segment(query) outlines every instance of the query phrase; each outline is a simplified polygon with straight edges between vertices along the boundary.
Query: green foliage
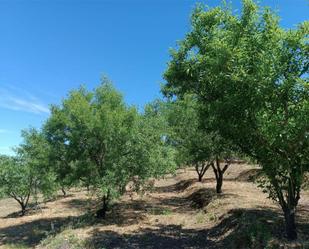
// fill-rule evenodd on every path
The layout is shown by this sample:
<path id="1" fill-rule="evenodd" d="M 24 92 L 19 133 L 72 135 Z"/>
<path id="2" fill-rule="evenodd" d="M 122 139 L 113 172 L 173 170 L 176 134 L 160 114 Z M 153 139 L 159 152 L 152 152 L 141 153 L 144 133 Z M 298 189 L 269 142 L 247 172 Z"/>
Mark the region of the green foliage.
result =
<path id="1" fill-rule="evenodd" d="M 32 173 L 30 169 L 27 164 L 25 164 L 21 161 L 16 158 L 11 157 L 7 156 L 1 156 L 0 165 L 0 186 L 1 186 L 0 190 L 3 194 L 3 195 L 11 197 L 15 199 L 21 206 L 22 210 L 22 214 L 24 214 L 26 206 L 27 206 L 29 199 L 33 186 L 33 178 Z"/>
<path id="2" fill-rule="evenodd" d="M 218 131 L 215 129 L 211 129 L 208 120 L 204 120 L 204 118 L 201 114 L 203 110 L 198 101 L 195 95 L 186 94 L 175 100 L 167 103 L 166 104 L 165 112 L 169 123 L 170 129 L 169 139 L 171 144 L 176 148 L 177 154 L 177 161 L 178 165 L 194 165 L 196 171 L 198 175 L 198 180 L 201 181 L 204 175 L 210 166 L 213 168 L 217 182 L 217 192 L 221 194 L 223 175 L 230 164 L 229 161 L 235 153 L 236 147 L 226 139 L 219 135 Z M 223 160 L 226 164 L 222 169 L 219 162 Z"/>
<path id="3" fill-rule="evenodd" d="M 45 134 L 53 151 L 59 151 L 53 160 L 58 161 L 55 168 L 59 179 L 63 179 L 67 177 L 73 181 L 82 181 L 100 196 L 104 198 L 104 204 L 107 199 L 117 198 L 123 193 L 128 182 L 133 180 L 137 185 L 141 184 L 150 177 L 157 177 L 168 172 L 174 168 L 174 152 L 166 143 L 164 139 L 165 125 L 164 120 L 151 105 L 147 106 L 143 115 L 139 114 L 136 108 L 128 106 L 124 103 L 122 95 L 116 90 L 107 79 L 103 79 L 102 84 L 92 92 L 88 91 L 84 88 L 72 91 L 60 106 L 52 106 L 51 115 L 44 127 Z"/>
<path id="4" fill-rule="evenodd" d="M 257 160 L 262 167 L 269 180 L 269 184 L 264 185 L 272 198 L 278 201 L 285 213 L 289 238 L 294 239 L 296 235 L 293 217 L 300 195 L 301 184 L 303 180 L 304 172 L 309 171 L 309 112 L 308 59 L 309 52 L 308 39 L 309 23 L 305 22 L 299 25 L 297 29 L 291 30 L 284 30 L 279 27 L 278 17 L 266 8 L 262 12 L 252 0 L 243 0 L 243 6 L 242 15 L 238 16 L 233 15 L 231 9 L 218 7 L 205 11 L 201 5 L 195 10 L 192 16 L 192 29 L 180 44 L 178 50 L 172 51 L 172 59 L 165 74 L 167 83 L 162 91 L 167 95 L 181 97 L 188 93 L 195 95 L 202 109 L 201 114 L 209 126 L 218 131 L 221 136 L 231 141 L 241 148 L 242 152 Z"/>
<path id="5" fill-rule="evenodd" d="M 81 239 L 77 237 L 75 232 L 71 229 L 66 229 L 61 233 L 55 236 L 53 235 L 48 236 L 48 237 L 41 242 L 39 247 L 37 248 L 55 249 L 62 248 L 71 248 L 78 249 L 91 248 L 87 246 L 86 245 L 86 241 Z"/>
<path id="6" fill-rule="evenodd" d="M 177 149 L 177 159 L 179 165 L 190 165 L 204 161 L 211 160 L 211 154 L 210 147 L 211 145 L 210 136 L 201 128 L 199 120 L 198 111 L 197 113 L 198 106 L 193 96 L 187 95 L 184 98 L 176 101 L 167 103 L 167 111 L 168 121 L 171 128 L 170 141 Z"/>
<path id="7" fill-rule="evenodd" d="M 232 145 L 227 142 L 219 136 L 219 134 L 208 126 L 200 115 L 200 110 L 201 108 L 196 98 L 192 95 L 184 95 L 183 97 L 167 104 L 168 120 L 172 131 L 170 136 L 171 142 L 177 149 L 178 153 L 177 157 L 180 164 L 193 164 L 207 161 L 209 162 L 214 161 L 216 157 L 222 158 L 229 158 L 232 154 Z"/>
<path id="8" fill-rule="evenodd" d="M 30 130 L 22 132 L 23 142 L 20 146 L 16 148 L 16 157 L 1 156 L 0 161 L 0 184 L 1 188 L 0 190 L 3 195 L 14 198 L 21 206 L 22 215 L 25 213 L 31 194 L 36 201 L 38 193 L 42 193 L 44 197 L 49 197 L 55 192 L 55 178 L 53 172 L 50 170 L 48 158 L 48 145 L 42 134 L 34 129 L 30 129 Z"/>
<path id="9" fill-rule="evenodd" d="M 71 156 L 67 150 L 67 146 L 64 135 L 60 131 L 65 128 L 65 122 L 66 118 L 64 113 L 56 110 L 58 109 L 52 105 L 51 110 L 53 114 L 52 116 L 45 125 L 43 133 L 45 138 L 49 145 L 49 161 L 56 178 L 56 182 L 59 184 L 63 191 L 67 188 L 71 187 L 72 185 L 77 184 L 76 180 L 74 176 L 76 170 L 76 166 L 77 166 L 75 162 L 71 160 Z M 52 134 L 48 131 L 55 131 L 58 130 L 59 132 L 55 132 Z"/>
<path id="10" fill-rule="evenodd" d="M 19 161 L 26 165 L 29 170 L 32 177 L 33 190 L 34 198 L 37 198 L 37 194 L 40 192 L 45 198 L 49 198 L 53 196 L 56 190 L 55 174 L 51 168 L 49 157 L 50 153 L 50 147 L 42 132 L 32 128 L 31 129 L 22 131 L 23 142 L 16 149 L 17 156 Z"/>

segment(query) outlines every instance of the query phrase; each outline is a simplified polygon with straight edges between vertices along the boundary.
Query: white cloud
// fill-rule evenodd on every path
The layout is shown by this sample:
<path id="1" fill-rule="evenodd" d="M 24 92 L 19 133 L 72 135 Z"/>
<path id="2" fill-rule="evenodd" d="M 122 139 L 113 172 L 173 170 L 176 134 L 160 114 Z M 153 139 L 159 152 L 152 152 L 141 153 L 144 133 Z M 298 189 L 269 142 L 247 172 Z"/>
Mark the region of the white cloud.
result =
<path id="1" fill-rule="evenodd" d="M 3 133 L 1 134 L 5 133 L 8 133 L 9 131 L 5 129 L 0 129 L 0 134 Z"/>
<path id="2" fill-rule="evenodd" d="M 49 110 L 47 106 L 30 93 L 22 89 L 14 88 L 10 86 L 11 87 L 4 88 L 0 88 L 0 107 L 12 110 L 19 111 L 29 112 L 37 114 L 40 114 L 49 113 Z"/>

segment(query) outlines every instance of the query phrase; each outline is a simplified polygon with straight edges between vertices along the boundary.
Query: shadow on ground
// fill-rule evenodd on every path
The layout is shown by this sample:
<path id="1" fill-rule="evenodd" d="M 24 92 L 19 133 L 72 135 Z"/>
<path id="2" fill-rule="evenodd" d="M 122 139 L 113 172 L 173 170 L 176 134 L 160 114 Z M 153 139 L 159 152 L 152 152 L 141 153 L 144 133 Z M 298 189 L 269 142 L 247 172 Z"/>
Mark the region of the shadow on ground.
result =
<path id="1" fill-rule="evenodd" d="M 231 211 L 221 217 L 217 225 L 209 229 L 199 230 L 201 229 L 188 229 L 184 228 L 179 225 L 165 225 L 159 224 L 153 228 L 145 228 L 136 233 L 124 234 L 120 234 L 113 231 L 101 231 L 98 229 L 94 229 L 91 234 L 91 237 L 87 243 L 89 247 L 97 249 L 103 248 L 110 249 L 118 249 L 122 248 L 133 249 L 143 248 L 147 249 L 166 248 L 174 249 L 178 248 L 183 249 L 187 248 L 194 249 L 208 248 L 209 249 L 228 249 L 251 248 L 260 249 L 265 248 L 270 245 L 274 248 L 281 248 L 282 244 L 289 243 L 284 239 L 283 221 L 282 217 L 274 210 L 269 209 L 265 210 L 255 209 L 236 209 Z M 300 234 L 304 236 L 308 230 L 309 224 L 298 224 Z M 304 248 L 300 242 L 298 247 L 297 243 L 293 248 Z M 273 240 L 274 236 L 277 239 Z M 282 247 L 285 248 L 290 248 L 292 247 Z"/>
<path id="2" fill-rule="evenodd" d="M 233 197 L 237 198 L 238 195 L 234 194 L 227 194 L 223 193 L 221 194 L 217 194 L 215 190 L 211 188 L 201 188 L 196 190 L 190 194 L 186 196 L 174 196 L 166 199 L 154 198 L 156 201 L 151 205 L 155 206 L 158 205 L 166 207 L 171 209 L 175 212 L 179 213 L 183 213 L 192 211 L 196 211 L 196 209 L 200 209 L 204 208 L 210 204 L 210 203 L 216 199 L 221 199 L 233 196 Z"/>
<path id="3" fill-rule="evenodd" d="M 186 179 L 187 180 L 182 180 L 174 184 L 165 186 L 159 187 L 154 188 L 154 191 L 158 193 L 178 192 L 182 192 L 184 191 L 196 183 L 198 183 L 197 176 L 196 178 Z M 231 178 L 227 177 L 229 176 L 224 177 L 224 181 L 228 181 L 233 182 L 237 181 L 238 182 L 240 181 L 245 182 L 253 182 L 259 177 L 261 173 L 261 169 L 247 169 L 249 170 L 245 170 L 238 175 L 238 176 Z M 201 183 L 215 183 L 216 179 L 213 177 L 207 177 L 203 178 Z"/>
<path id="4" fill-rule="evenodd" d="M 94 209 L 98 204 L 99 203 L 95 200 L 87 199 L 71 199 L 63 202 L 66 207 L 70 208 L 84 211 L 88 211 Z"/>
<path id="5" fill-rule="evenodd" d="M 34 215 L 40 213 L 44 212 L 42 211 L 48 208 L 46 208 L 46 207 L 38 205 L 30 205 L 30 207 L 28 207 L 25 214 L 23 215 L 25 216 L 29 216 Z M 11 213 L 3 217 L 0 217 L 5 219 L 14 218 L 18 218 L 22 216 L 21 213 L 21 211 L 18 211 Z"/>
<path id="6" fill-rule="evenodd" d="M 96 249 L 103 248 L 110 249 L 123 248 L 130 249 L 141 248 L 145 249 L 166 248 L 172 249 L 189 248 L 194 248 L 199 249 L 205 248 L 206 245 L 212 245 L 212 241 L 208 241 L 206 231 L 201 230 L 189 229 L 184 229 L 178 225 L 158 225 L 158 227 L 152 229 L 146 228 L 139 232 L 126 235 L 121 234 L 111 231 L 107 231 L 101 232 L 98 230 L 93 230 L 91 239 L 88 242 L 89 247 L 92 247 Z"/>
<path id="7" fill-rule="evenodd" d="M 31 247 L 35 247 L 43 239 L 51 234 L 56 235 L 66 227 L 74 228 L 83 228 L 92 226 L 96 224 L 109 225 L 126 226 L 138 223 L 145 216 L 144 212 L 146 204 L 144 201 L 135 201 L 132 203 L 115 203 L 107 215 L 106 219 L 96 219 L 94 211 L 87 212 L 83 215 L 77 216 L 60 217 L 39 219 L 33 221 L 2 228 L 0 230 L 0 245 L 7 244 L 14 244 L 23 245 Z M 66 204 L 72 207 L 84 206 L 85 202 L 83 201 L 73 201 L 69 200 Z"/>
<path id="8" fill-rule="evenodd" d="M 108 249 L 125 248 L 131 249 L 136 248 L 154 249 L 157 248 L 189 248 L 194 249 L 207 248 L 211 249 L 220 248 L 232 249 L 241 248 L 254 248 L 259 249 L 267 246 L 271 238 L 277 238 L 277 241 L 285 241 L 283 219 L 277 210 L 267 209 L 235 209 L 222 216 L 214 227 L 207 229 L 190 229 L 184 228 L 180 225 L 167 225 L 159 224 L 154 227 L 140 229 L 140 231 L 127 234 L 122 234 L 112 231 L 102 231 L 96 227 L 91 233 L 86 248 L 93 248 L 97 249 L 104 248 Z M 76 217 L 72 217 L 48 219 L 41 219 L 26 223 L 0 229 L 0 244 L 16 244 L 34 247 L 39 244 L 42 239 L 51 234 L 55 235 L 61 231 L 63 226 L 69 226 L 73 229 L 93 226 L 99 223 L 103 225 L 108 224 L 118 224 L 115 220 L 115 213 L 110 213 L 109 217 L 104 221 L 99 221 L 89 214 Z M 303 219 L 298 225 L 299 234 L 308 241 L 308 237 L 309 225 L 308 220 Z M 137 219 L 133 217 L 128 217 L 124 215 L 119 219 L 125 219 L 126 221 L 119 224 L 130 223 L 130 219 Z M 142 207 L 144 203 L 134 203 L 138 207 Z"/>
<path id="9" fill-rule="evenodd" d="M 254 182 L 255 180 L 261 176 L 262 170 L 260 169 L 256 169 L 252 168 L 254 169 L 250 169 L 242 171 L 238 176 L 233 179 L 233 180 L 238 181 L 250 182 Z"/>
<path id="10" fill-rule="evenodd" d="M 152 201 L 138 200 L 115 203 L 104 221 L 96 219 L 93 211 L 80 216 L 61 217 L 40 219 L 0 229 L 0 245 L 7 244 L 17 244 L 35 248 L 41 241 L 49 235 L 57 235 L 65 226 L 73 229 L 91 227 L 96 226 L 91 232 L 86 248 L 102 249 L 100 248 L 113 249 L 123 248 L 134 249 L 141 248 L 145 249 L 166 248 L 172 249 L 181 248 L 195 249 L 206 248 L 212 249 L 219 248 L 229 249 L 244 248 L 253 248 L 258 249 L 265 248 L 271 243 L 280 243 L 285 242 L 283 217 L 278 209 L 265 209 L 265 207 L 259 207 L 255 209 L 233 209 L 219 218 L 215 226 L 206 229 L 191 229 L 185 228 L 180 225 L 166 225 L 158 223 L 151 227 L 142 228 L 138 231 L 124 234 L 113 231 L 103 231 L 99 229 L 107 225 L 114 225 L 123 227 L 138 223 L 145 218 L 148 212 L 159 210 L 158 215 L 166 207 L 174 212 L 185 213 L 189 211 L 194 212 L 207 206 L 215 199 L 224 198 L 229 195 L 223 194 L 217 195 L 212 188 L 201 188 L 185 196 L 174 196 L 167 198 L 152 197 Z M 305 206 L 300 209 L 297 226 L 300 237 L 305 241 L 309 241 L 309 215 Z M 89 201 L 74 199 L 64 202 L 69 207 L 82 209 Z M 184 187 L 193 184 L 193 179 L 188 181 L 169 186 L 169 191 L 178 191 Z M 278 242 L 269 242 L 274 238 Z M 58 247 L 62 249 L 71 247 Z M 165 190 L 161 187 L 159 191 Z"/>
<path id="11" fill-rule="evenodd" d="M 59 232 L 61 227 L 65 224 L 73 223 L 76 222 L 76 217 L 68 217 L 64 218 L 40 219 L 34 221 L 16 225 L 0 229 L 0 245 L 7 244 L 13 244 L 17 243 L 21 245 L 29 246 L 33 247 L 38 244 L 44 238 L 51 233 L 55 233 Z"/>
<path id="12" fill-rule="evenodd" d="M 177 192 L 181 192 L 185 190 L 198 181 L 194 178 L 192 179 L 182 180 L 174 184 L 165 186 L 157 187 L 154 188 L 154 192 L 161 193 Z"/>

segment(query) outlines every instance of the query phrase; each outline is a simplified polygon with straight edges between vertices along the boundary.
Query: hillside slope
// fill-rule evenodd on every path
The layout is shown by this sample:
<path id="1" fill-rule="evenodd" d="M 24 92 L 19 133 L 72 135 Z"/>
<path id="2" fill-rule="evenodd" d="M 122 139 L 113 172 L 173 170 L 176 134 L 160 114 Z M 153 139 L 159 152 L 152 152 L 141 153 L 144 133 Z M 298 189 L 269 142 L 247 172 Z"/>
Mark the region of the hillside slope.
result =
<path id="1" fill-rule="evenodd" d="M 303 192 L 298 211 L 299 241 L 292 243 L 287 243 L 284 238 L 284 230 L 283 219 L 279 207 L 268 198 L 250 179 L 250 175 L 254 175 L 257 169 L 248 165 L 241 164 L 231 166 L 227 172 L 223 186 L 223 193 L 218 195 L 214 192 L 215 182 L 211 169 L 207 172 L 202 183 L 197 182 L 197 177 L 194 169 L 179 170 L 175 176 L 171 175 L 155 182 L 154 187 L 141 195 L 130 193 L 126 194 L 119 202 L 115 203 L 106 220 L 97 220 L 93 214 L 96 207 L 96 202 L 90 200 L 85 191 L 72 190 L 67 198 L 59 197 L 53 201 L 42 203 L 41 208 L 30 212 L 24 217 L 17 217 L 18 205 L 12 200 L 6 199 L 0 201 L 0 248 L 57 248 L 61 249 L 78 248 L 240 248 L 279 248 L 279 244 L 284 248 L 309 248 L 309 191 Z"/>

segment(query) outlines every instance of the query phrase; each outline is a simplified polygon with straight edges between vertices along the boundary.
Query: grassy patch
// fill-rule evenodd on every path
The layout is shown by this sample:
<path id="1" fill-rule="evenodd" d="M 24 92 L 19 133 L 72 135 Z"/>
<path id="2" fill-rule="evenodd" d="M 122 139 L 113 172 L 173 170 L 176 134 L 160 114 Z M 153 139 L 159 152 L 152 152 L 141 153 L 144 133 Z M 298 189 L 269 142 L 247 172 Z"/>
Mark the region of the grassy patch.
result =
<path id="1" fill-rule="evenodd" d="M 203 212 L 198 212 L 198 214 L 196 216 L 196 221 L 199 225 L 200 224 L 204 223 L 206 218 L 205 217 L 205 213 Z"/>
<path id="2" fill-rule="evenodd" d="M 61 233 L 55 236 L 53 235 L 48 236 L 47 238 L 42 241 L 40 246 L 39 247 L 39 248 L 52 249 L 64 248 L 77 249 L 82 249 L 86 248 L 86 244 L 84 240 L 82 240 L 75 235 L 73 230 L 69 229 L 65 230 Z"/>
<path id="3" fill-rule="evenodd" d="M 32 247 L 25 246 L 27 245 L 19 244 L 9 244 L 4 248 L 9 249 L 28 249 Z"/>
<path id="4" fill-rule="evenodd" d="M 213 222 L 217 222 L 218 220 L 218 216 L 214 213 L 207 213 L 207 220 Z"/>
<path id="5" fill-rule="evenodd" d="M 171 209 L 162 207 L 163 208 L 156 207 L 152 207 L 154 208 L 151 208 L 147 211 L 152 215 L 168 215 L 172 214 L 172 210 Z"/>

